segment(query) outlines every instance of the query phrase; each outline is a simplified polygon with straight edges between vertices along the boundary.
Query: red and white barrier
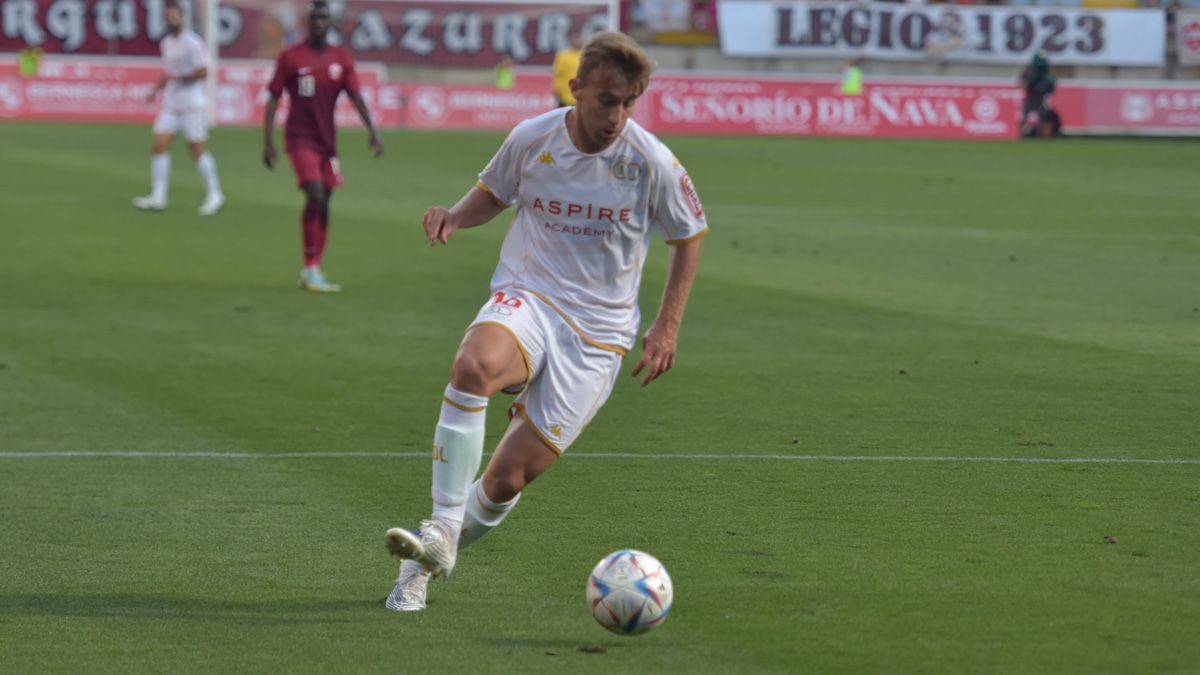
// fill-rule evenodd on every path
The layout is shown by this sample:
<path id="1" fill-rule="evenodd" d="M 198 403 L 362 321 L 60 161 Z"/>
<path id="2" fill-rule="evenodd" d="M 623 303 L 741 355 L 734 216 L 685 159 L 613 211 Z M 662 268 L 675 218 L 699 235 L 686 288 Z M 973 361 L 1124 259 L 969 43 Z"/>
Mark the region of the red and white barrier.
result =
<path id="1" fill-rule="evenodd" d="M 658 73 L 637 106 L 635 117 L 652 132 L 664 134 L 770 135 L 992 139 L 1015 139 L 1023 92 L 1017 85 L 993 81 L 868 80 L 858 95 L 844 94 L 836 79 L 713 76 Z M 159 106 L 144 100 L 162 71 L 155 59 L 88 59 L 44 58 L 36 77 L 21 77 L 15 60 L 0 60 L 0 118 L 150 122 Z M 411 82 L 386 82 L 383 67 L 360 63 L 359 71 L 364 93 L 379 126 L 439 129 L 480 129 L 506 131 L 519 122 L 555 106 L 547 72 L 520 70 L 514 88 L 503 90 L 491 86 Z M 1062 81 L 1053 98 L 1068 134 L 1200 135 L 1200 84 Z M 274 67 L 270 61 L 226 61 L 220 68 L 215 110 L 216 124 L 236 126 L 260 125 L 267 96 L 264 89 Z M 337 110 L 338 124 L 353 126 L 360 123 L 352 107 L 344 97 Z M 286 97 L 279 114 L 286 114 Z"/>

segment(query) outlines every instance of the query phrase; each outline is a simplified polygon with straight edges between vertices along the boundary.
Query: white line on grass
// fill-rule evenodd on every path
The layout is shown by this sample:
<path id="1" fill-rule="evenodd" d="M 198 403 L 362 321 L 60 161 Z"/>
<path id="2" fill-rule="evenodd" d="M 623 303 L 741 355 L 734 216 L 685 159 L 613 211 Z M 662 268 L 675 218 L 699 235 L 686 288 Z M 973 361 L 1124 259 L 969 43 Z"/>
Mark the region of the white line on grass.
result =
<path id="1" fill-rule="evenodd" d="M 1073 458 L 937 456 L 867 456 L 712 453 L 685 453 L 578 452 L 564 454 L 568 458 L 595 459 L 691 460 L 752 460 L 775 461 L 862 462 L 931 462 L 956 463 L 1092 464 L 1185 465 L 1200 465 L 1200 459 L 1167 459 L 1104 457 Z M 46 452 L 0 452 L 0 459 L 37 458 L 180 458 L 226 459 L 387 458 L 429 458 L 428 452 L 236 452 L 72 451 L 50 451 Z"/>

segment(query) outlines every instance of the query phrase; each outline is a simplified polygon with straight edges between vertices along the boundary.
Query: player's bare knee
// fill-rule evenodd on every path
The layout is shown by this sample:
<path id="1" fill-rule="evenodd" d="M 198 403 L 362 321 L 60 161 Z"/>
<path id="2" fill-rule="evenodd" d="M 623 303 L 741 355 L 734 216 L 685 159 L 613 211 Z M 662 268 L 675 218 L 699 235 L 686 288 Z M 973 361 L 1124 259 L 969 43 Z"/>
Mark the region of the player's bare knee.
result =
<path id="1" fill-rule="evenodd" d="M 304 188 L 306 199 L 306 207 L 320 211 L 326 209 L 326 203 L 324 190 L 317 184 L 313 183 L 305 183 Z"/>
<path id="2" fill-rule="evenodd" d="M 473 351 L 464 351 L 457 355 L 452 368 L 451 383 L 454 388 L 464 392 L 482 396 L 490 396 L 498 391 L 503 385 L 500 381 L 501 377 L 505 370 L 504 364 L 499 363 L 497 359 L 479 354 Z"/>

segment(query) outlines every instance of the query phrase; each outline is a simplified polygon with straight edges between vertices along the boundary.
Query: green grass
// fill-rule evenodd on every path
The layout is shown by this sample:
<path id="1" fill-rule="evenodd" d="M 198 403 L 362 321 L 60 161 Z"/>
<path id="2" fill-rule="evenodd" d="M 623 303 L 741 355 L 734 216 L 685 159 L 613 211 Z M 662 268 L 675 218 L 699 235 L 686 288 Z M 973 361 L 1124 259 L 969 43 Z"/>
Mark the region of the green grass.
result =
<path id="1" fill-rule="evenodd" d="M 427 449 L 455 345 L 485 295 L 505 223 L 459 234 L 448 248 L 425 247 L 418 220 L 427 205 L 453 203 L 501 141 L 497 134 L 390 134 L 384 159 L 368 160 L 362 134 L 341 135 L 347 185 L 336 195 L 327 272 L 347 290 L 334 298 L 296 292 L 299 198 L 286 167 L 272 175 L 259 165 L 256 131 L 217 129 L 212 142 L 230 204 L 217 218 L 199 218 L 200 179 L 177 147 L 170 211 L 146 215 L 128 205 L 148 184 L 146 128 L 0 124 L 5 173 L 0 192 L 0 450 L 0 660 L 4 672 L 540 672 L 1083 673 L 1200 672 L 1200 464 L 840 461 L 761 459 L 756 456 L 1200 459 L 1200 194 L 1194 190 L 1200 143 L 1120 141 L 1003 144 L 795 139 L 668 138 L 697 183 L 713 228 L 684 326 L 676 369 L 645 390 L 626 374 L 606 407 L 565 459 L 536 483 L 506 525 L 464 553 L 452 582 L 434 587 L 427 613 L 395 616 L 381 607 L 396 570 L 380 544 L 385 527 L 412 523 L 428 511 L 428 460 L 400 457 L 13 457 L 18 452 L 406 453 Z M 677 604 L 661 629 L 635 640 L 612 637 L 593 624 L 582 600 L 587 571 L 606 552 L 631 545 L 658 554 L 675 577 Z M 643 314 L 653 316 L 665 267 L 665 246 L 654 246 L 643 291 Z M 584 457 L 606 453 L 744 455 L 725 459 Z M 504 426 L 500 404 L 491 406 L 490 445 Z"/>

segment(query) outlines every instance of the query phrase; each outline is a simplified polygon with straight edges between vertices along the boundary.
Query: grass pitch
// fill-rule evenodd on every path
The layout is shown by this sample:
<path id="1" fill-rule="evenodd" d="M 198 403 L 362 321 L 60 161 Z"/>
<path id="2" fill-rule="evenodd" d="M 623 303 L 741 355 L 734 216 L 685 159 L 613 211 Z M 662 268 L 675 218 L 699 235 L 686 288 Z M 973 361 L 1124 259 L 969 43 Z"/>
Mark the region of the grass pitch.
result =
<path id="1" fill-rule="evenodd" d="M 464 553 L 452 582 L 434 586 L 427 613 L 398 617 L 381 607 L 397 568 L 381 547 L 384 528 L 413 523 L 428 511 L 428 459 L 352 453 L 424 453 L 456 343 L 486 292 L 505 222 L 458 234 L 448 249 L 425 247 L 418 220 L 427 205 L 453 203 L 502 140 L 493 134 L 390 134 L 384 160 L 368 160 L 362 134 L 341 134 L 347 185 L 335 196 L 327 272 L 347 290 L 327 298 L 297 292 L 299 198 L 286 167 L 272 175 L 259 165 L 257 131 L 217 129 L 211 142 L 230 203 L 217 218 L 199 218 L 200 178 L 177 147 L 169 212 L 135 212 L 128 199 L 148 189 L 147 128 L 0 124 L 5 176 L 0 194 L 0 670 L 15 672 L 307 671 L 494 672 L 1130 673 L 1200 671 L 1200 245 L 1197 143 L 1109 141 L 1013 144 L 789 139 L 668 139 L 695 179 L 713 227 L 682 333 L 677 369 L 644 390 L 628 375 L 571 453 L 534 485 L 506 525 Z M 586 572 L 606 552 L 637 546 L 662 558 L 676 582 L 676 606 L 662 628 L 637 639 L 611 637 L 592 622 L 583 600 Z M 667 253 L 654 246 L 643 290 L 643 314 L 653 317 Z M 504 426 L 500 402 L 491 407 L 490 446 Z M 64 456 L 71 453 L 175 453 L 168 456 Z M 1078 463 L 970 461 L 988 459 L 1079 459 Z"/>

